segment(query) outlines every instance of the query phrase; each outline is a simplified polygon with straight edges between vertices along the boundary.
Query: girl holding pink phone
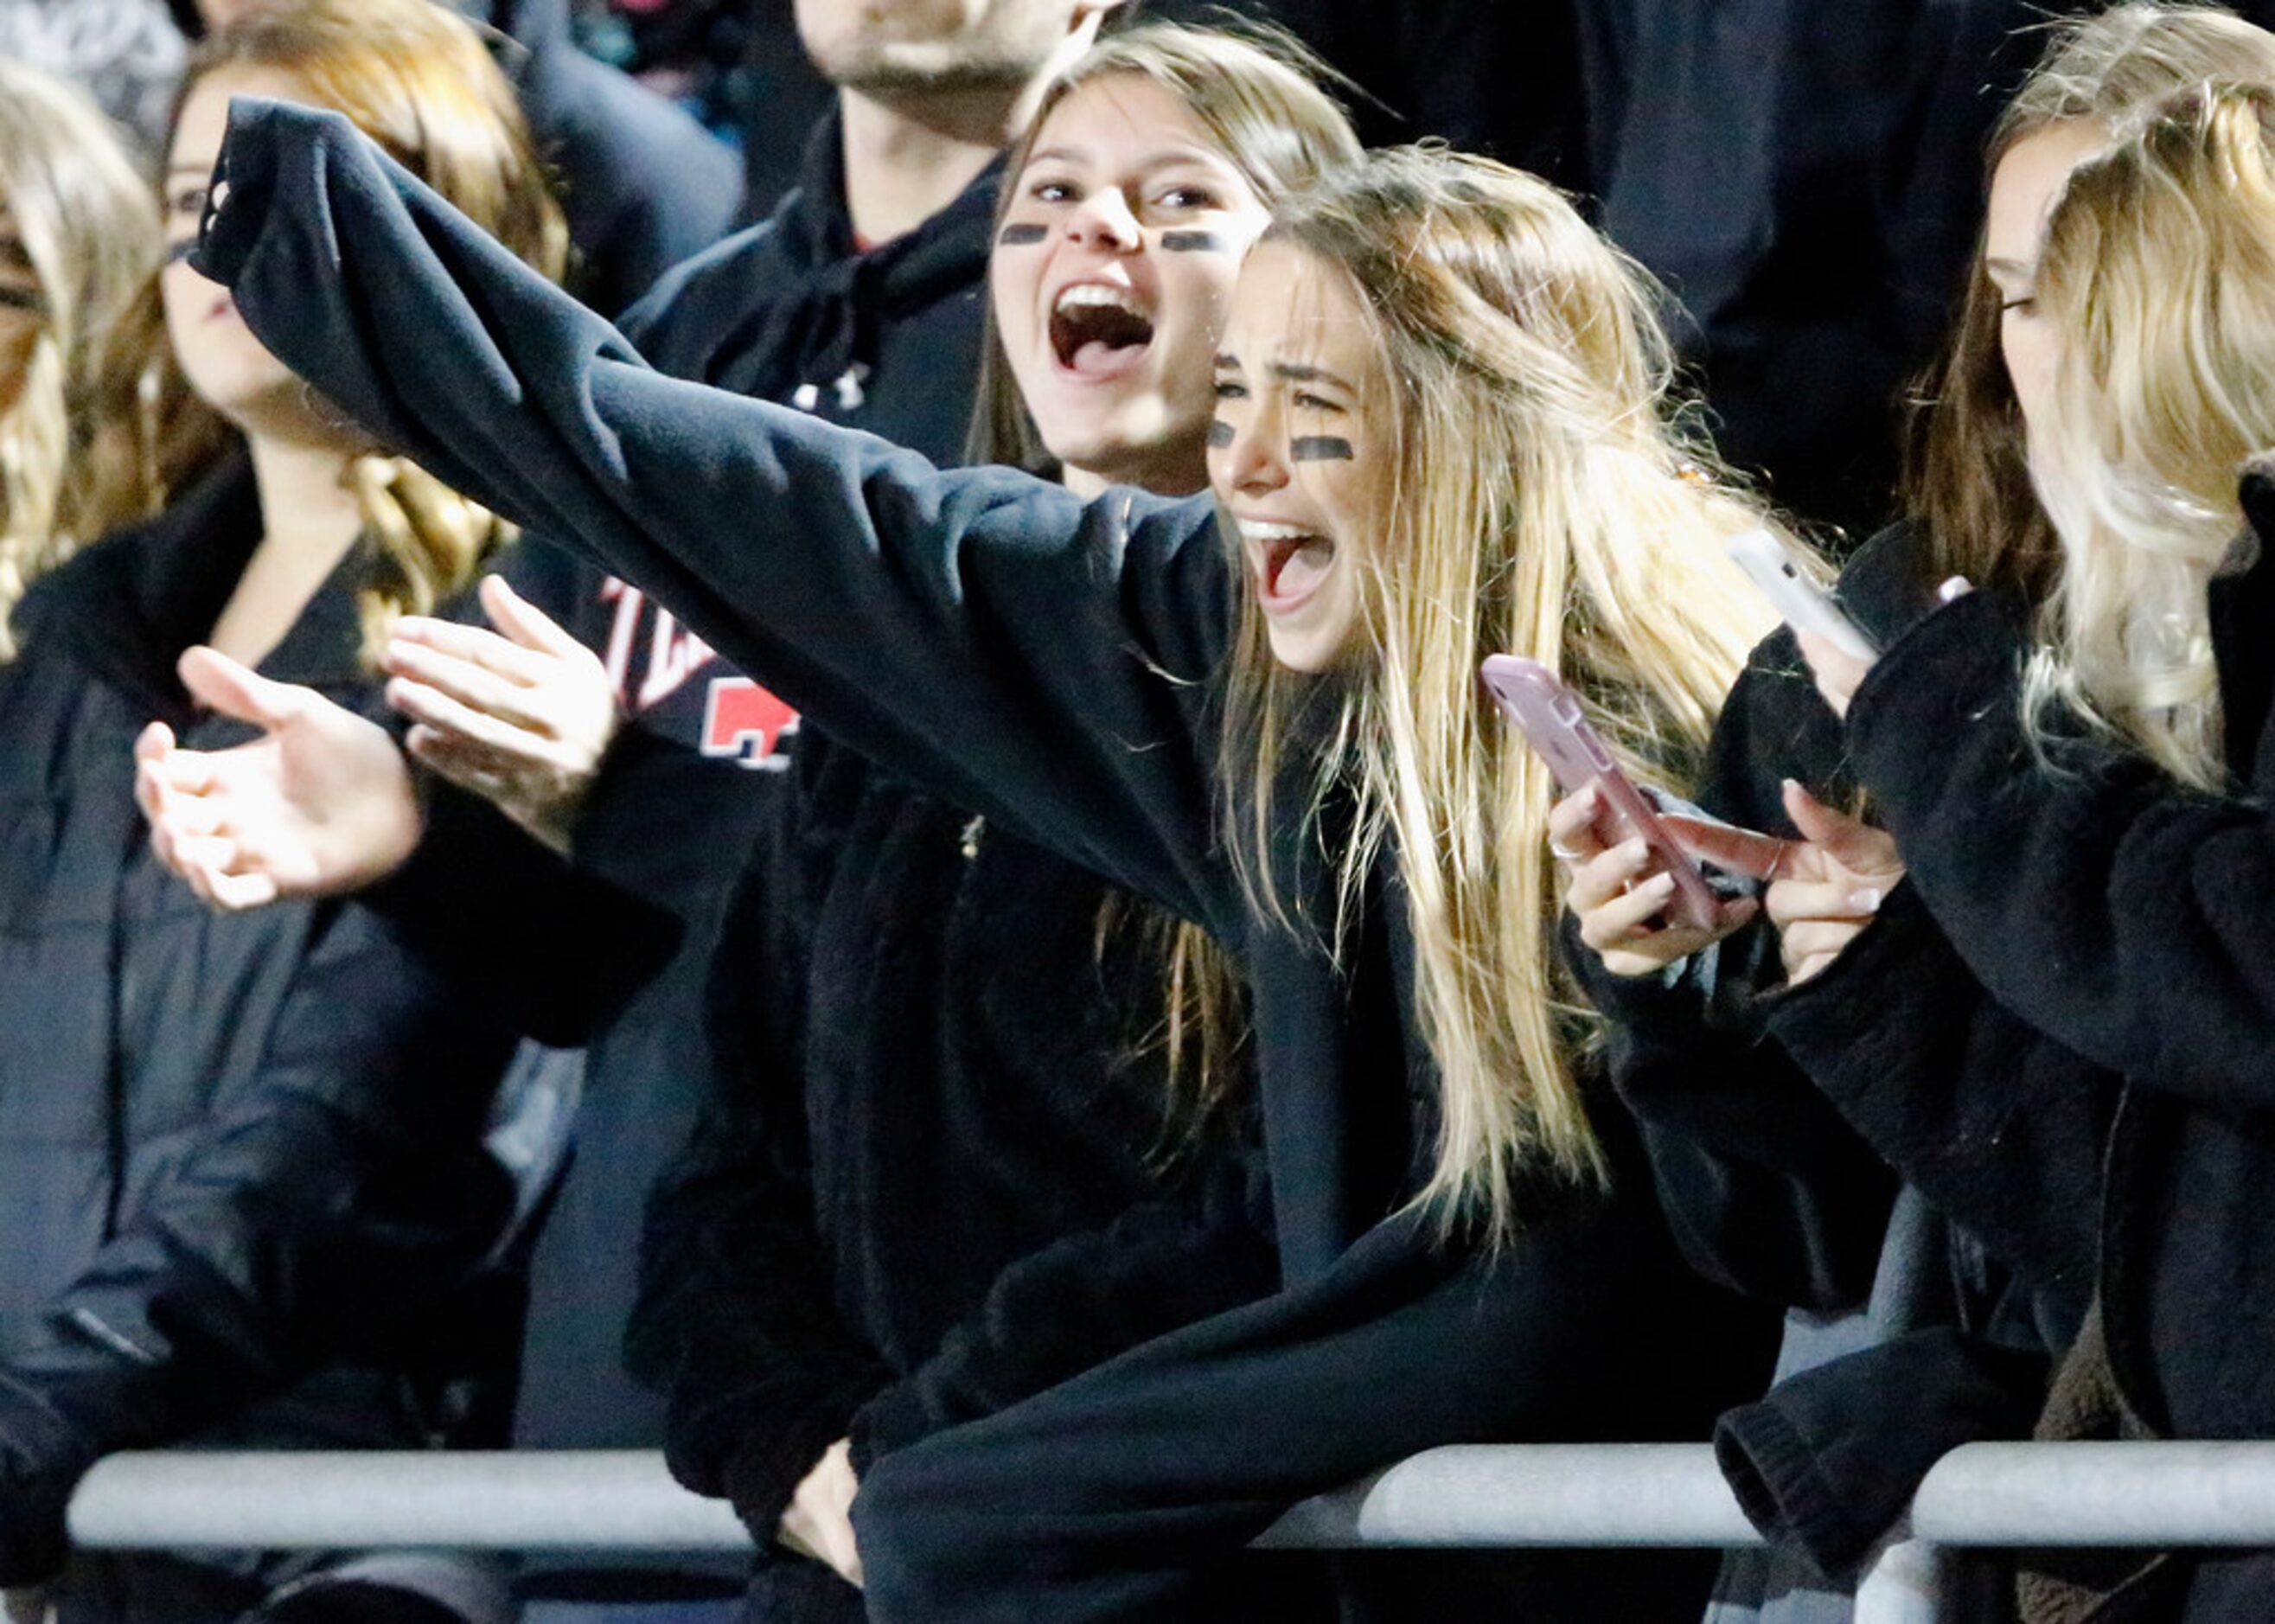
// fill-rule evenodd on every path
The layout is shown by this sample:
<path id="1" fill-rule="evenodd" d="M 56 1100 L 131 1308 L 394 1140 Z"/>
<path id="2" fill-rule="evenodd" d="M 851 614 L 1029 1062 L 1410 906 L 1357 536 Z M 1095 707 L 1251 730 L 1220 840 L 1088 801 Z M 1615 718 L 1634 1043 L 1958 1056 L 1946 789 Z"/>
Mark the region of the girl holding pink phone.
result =
<path id="1" fill-rule="evenodd" d="M 1755 1164 L 1783 1170 L 1789 1223 L 1724 1222 L 1701 1250 L 1759 1288 L 1824 1308 L 1863 1297 L 1874 1260 L 1872 1152 L 1906 1181 L 1899 1209 L 1941 1227 L 1928 1272 L 1974 1283 L 1946 1303 L 1879 1319 L 1877 1347 L 1791 1379 L 1723 1432 L 1748 1503 L 1828 1582 L 1900 1513 L 1910 1483 L 1946 1446 L 1970 1437 L 2264 1436 L 2275 1403 L 2260 1370 L 2222 1355 L 2264 1333 L 2269 1304 L 2209 1282 L 2257 1277 L 2267 1243 L 2247 1188 L 2267 1175 L 2258 1117 L 2268 1001 L 2255 992 L 2257 928 L 2221 902 L 2258 894 L 2214 852 L 2249 850 L 2259 820 L 2239 798 L 2267 780 L 2264 695 L 2248 631 L 2264 572 L 2233 538 L 2267 518 L 2256 461 L 2238 497 L 2234 471 L 2275 438 L 2264 403 L 2264 284 L 2233 269 L 2271 252 L 2275 218 L 2269 175 L 2275 38 L 2218 11 L 2125 5 L 2064 30 L 1993 133 L 1984 243 L 1921 434 L 1909 519 L 1849 567 L 1840 594 L 1884 648 L 1877 661 L 1780 640 L 1759 653 L 1724 714 L 1708 804 L 1793 842 L 1770 856 L 1769 932 L 1702 944 L 1604 917 L 1582 922 L 1606 971 L 1636 972 L 1710 954 L 1722 983 L 1669 1006 L 1643 982 L 1594 981 L 1629 1016 L 1628 1096 L 1659 1099 L 1706 1137 L 1734 1129 L 1690 1107 L 1704 1084 L 1747 1116 L 1778 1115 L 1786 1143 Z M 2266 1594 L 2266 1560 L 2242 1557 L 2022 1578 L 2024 1615 L 2082 1614 L 2112 1578 L 2161 1616 L 2238 1617 Z M 1873 1460 L 1872 1484 L 1825 1468 L 1843 1458 Z M 2166 342 L 2179 331 L 2226 335 L 2209 347 Z M 1833 809 L 1862 793 L 1871 823 Z"/>

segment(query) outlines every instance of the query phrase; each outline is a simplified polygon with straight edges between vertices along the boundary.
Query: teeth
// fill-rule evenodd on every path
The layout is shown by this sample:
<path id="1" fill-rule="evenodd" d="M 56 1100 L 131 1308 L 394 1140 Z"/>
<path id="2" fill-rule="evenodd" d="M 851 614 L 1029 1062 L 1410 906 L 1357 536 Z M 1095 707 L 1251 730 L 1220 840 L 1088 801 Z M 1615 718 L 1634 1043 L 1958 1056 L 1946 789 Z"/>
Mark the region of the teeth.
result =
<path id="1" fill-rule="evenodd" d="M 1070 286 L 1062 291 L 1054 306 L 1054 313 L 1079 306 L 1102 306 L 1120 309 L 1141 319 L 1149 319 L 1146 313 L 1126 291 L 1099 283 L 1082 283 Z"/>
<path id="2" fill-rule="evenodd" d="M 1243 540 L 1258 543 L 1308 539 L 1318 533 L 1301 526 L 1289 524 L 1242 519 L 1237 522 Z"/>

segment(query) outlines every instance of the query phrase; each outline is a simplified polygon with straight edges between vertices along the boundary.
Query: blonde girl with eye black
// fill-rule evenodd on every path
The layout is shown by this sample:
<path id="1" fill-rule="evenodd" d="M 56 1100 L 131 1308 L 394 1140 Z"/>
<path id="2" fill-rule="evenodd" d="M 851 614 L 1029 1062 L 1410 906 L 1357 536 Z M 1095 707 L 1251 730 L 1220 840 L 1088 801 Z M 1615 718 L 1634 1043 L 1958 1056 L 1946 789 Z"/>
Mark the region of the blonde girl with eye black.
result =
<path id="1" fill-rule="evenodd" d="M 1279 1288 L 884 1461 L 852 1506 L 875 1619 L 1210 1618 L 1206 1572 L 1297 1499 L 1425 1446 L 1468 1439 L 1695 1437 L 1716 1408 L 1761 1382 L 1775 1326 L 1681 1266 L 1631 1128 L 1611 1100 L 1556 957 L 1546 772 L 1479 701 L 1477 661 L 1506 648 L 1558 665 L 1626 761 L 1680 789 L 1765 613 L 1719 543 L 1759 517 L 1666 410 L 1667 350 L 1644 282 L 1546 185 L 1485 162 L 1420 151 L 1379 155 L 1286 201 L 1242 267 L 1216 352 L 1208 495 L 1172 502 L 1118 486 L 1092 498 L 1007 469 L 944 472 L 861 436 L 654 377 L 596 321 L 488 253 L 429 196 L 332 123 L 266 107 L 241 111 L 221 162 L 229 193 L 199 252 L 256 324 L 379 434 L 617 570 L 660 585 L 705 636 L 850 743 L 1206 929 L 1229 949 L 1249 991 L 1262 1152 L 1245 1219 L 1270 1250 Z M 1694 1617 L 1704 1576 L 1681 1561 L 1522 1560 L 1499 1600 L 1549 1616 Z M 149 750 L 144 794 L 223 872 L 244 870 L 253 830 L 203 794 L 218 767 Z M 410 320 L 434 334 L 433 367 L 351 338 Z M 288 271 L 311 253 L 342 268 L 319 283 Z"/>

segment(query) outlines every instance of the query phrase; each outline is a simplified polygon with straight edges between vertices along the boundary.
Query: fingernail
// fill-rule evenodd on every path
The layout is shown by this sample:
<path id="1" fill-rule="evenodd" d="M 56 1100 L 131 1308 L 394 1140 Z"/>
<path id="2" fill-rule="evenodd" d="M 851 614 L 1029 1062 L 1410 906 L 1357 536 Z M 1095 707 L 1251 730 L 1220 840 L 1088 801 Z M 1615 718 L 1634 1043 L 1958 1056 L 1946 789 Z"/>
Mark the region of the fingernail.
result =
<path id="1" fill-rule="evenodd" d="M 1948 603 L 1973 591 L 1971 581 L 1963 576 L 1954 576 L 1944 581 L 1939 586 L 1938 596 L 1942 602 Z"/>
<path id="2" fill-rule="evenodd" d="M 1661 872 L 1644 883 L 1640 888 L 1646 895 L 1659 896 L 1670 893 L 1674 889 L 1675 880 L 1671 872 Z"/>
<path id="3" fill-rule="evenodd" d="M 1851 893 L 1847 900 L 1851 910 L 1856 913 L 1866 914 L 1876 912 L 1884 897 L 1884 893 L 1880 888 L 1864 888 Z"/>

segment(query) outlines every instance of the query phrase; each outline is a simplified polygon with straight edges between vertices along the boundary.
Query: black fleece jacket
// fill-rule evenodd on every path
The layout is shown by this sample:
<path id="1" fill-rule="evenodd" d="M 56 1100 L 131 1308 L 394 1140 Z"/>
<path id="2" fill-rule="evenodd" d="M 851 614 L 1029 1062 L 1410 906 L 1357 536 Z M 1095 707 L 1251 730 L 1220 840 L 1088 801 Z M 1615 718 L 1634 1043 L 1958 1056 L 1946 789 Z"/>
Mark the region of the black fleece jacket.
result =
<path id="1" fill-rule="evenodd" d="M 213 914 L 156 865 L 132 798 L 132 738 L 154 717 L 207 750 L 240 742 L 241 726 L 195 713 L 172 670 L 178 652 L 208 632 L 261 532 L 251 475 L 241 463 L 220 471 L 156 519 L 104 539 L 37 583 L 14 616 L 23 652 L 0 673 L 0 1584 L 35 1579 L 61 1555 L 63 1504 L 80 1472 L 102 1451 L 199 1439 L 245 1446 L 419 1446 L 439 1423 L 419 1396 L 470 1372 L 506 1383 L 510 1348 L 471 1346 L 466 1300 L 444 1303 L 494 1243 L 511 1203 L 506 1179 L 480 1144 L 488 1098 L 511 1046 L 510 1034 L 455 1001 L 374 918 L 341 905 L 291 904 L 234 917 Z M 261 669 L 369 711 L 377 686 L 356 664 L 358 555 L 324 584 Z"/>
<path id="2" fill-rule="evenodd" d="M 1523 1238 L 1494 1254 L 1438 1243 L 1429 1220 L 1404 1207 L 1434 1144 L 1435 1079 L 1412 1021 L 1410 955 L 1394 872 L 1386 872 L 1342 952 L 1252 910 L 1213 834 L 1213 686 L 1232 621 L 1234 583 L 1206 500 L 1170 502 L 1118 489 L 1090 502 L 1007 470 L 945 472 L 870 438 L 657 376 L 603 323 L 518 268 L 341 120 L 277 105 L 238 104 L 222 166 L 227 186 L 199 253 L 265 340 L 367 425 L 479 495 L 661 593 L 714 645 L 859 748 L 1212 932 L 1243 956 L 1252 986 L 1269 1221 L 1281 1291 L 1154 1341 L 1001 1414 L 887 1458 L 857 1504 L 873 1617 L 1030 1618 L 1043 1587 L 1058 1618 L 1194 1617 L 1192 1563 L 1248 1540 L 1287 1502 L 1420 1446 L 1462 1438 L 1690 1435 L 1705 1403 L 1758 1379 L 1769 1329 L 1681 1269 L 1621 1113 L 1599 1113 L 1614 1182 L 1600 1199 L 1534 1191 Z M 1311 838 L 1291 827 L 1275 855 L 1299 921 L 1334 918 Z M 414 350 L 368 341 L 407 324 L 435 338 Z"/>
<path id="3" fill-rule="evenodd" d="M 2105 738 L 2066 736 L 2050 744 L 2051 766 L 2033 759 L 2016 704 L 2023 639 L 2018 615 L 1992 593 L 1971 594 L 1928 618 L 1890 648 L 1855 696 L 1848 729 L 1860 778 L 1871 788 L 1927 910 L 1992 996 L 2040 1033 L 2124 1081 L 2113 1107 L 2105 1092 L 2072 1107 L 2111 1115 L 2096 1220 L 2095 1275 L 2111 1363 L 2126 1401 L 2151 1429 L 2181 1439 L 2264 1438 L 2275 1424 L 2275 1379 L 2262 1354 L 2275 1329 L 2275 1298 L 2263 1286 L 2275 1263 L 2275 1229 L 2258 1216 L 2275 1158 L 2269 1114 L 2275 964 L 2265 946 L 2275 842 L 2267 806 L 2275 782 L 2275 580 L 2265 543 L 2275 532 L 2275 463 L 2262 457 L 2241 482 L 2249 530 L 2208 591 L 2230 780 L 2222 792 L 2192 790 Z M 2253 1555 L 2203 1560 L 2195 1570 L 2187 1617 L 2247 1617 L 2264 1607 L 2275 1562 Z"/>
<path id="4" fill-rule="evenodd" d="M 1696 1267 L 1750 1294 L 1822 1312 L 1855 1308 L 1871 1283 L 1898 1172 L 1960 1229 L 1951 1243 L 1949 1319 L 1799 1374 L 1718 1424 L 1717 1449 L 1747 1511 L 1774 1542 L 1791 1542 L 1821 1575 L 1844 1574 L 1901 1513 L 1925 1468 L 1959 1442 L 2027 1434 L 2043 1392 L 2050 1355 L 2067 1344 L 2090 1298 L 2101 1142 L 2113 1100 L 2112 1080 L 1999 1007 L 1942 937 L 1910 886 L 1898 886 L 1868 930 L 1825 971 L 1798 988 L 1783 986 L 1773 930 L 1760 925 L 1697 957 L 1674 983 L 1610 977 L 1584 948 L 1571 956 L 1599 1006 L 1616 1017 L 1613 1069 L 1622 1093 L 1644 1119 L 1671 1215 Z M 1718 817 L 1791 837 L 1780 785 L 1793 777 L 1835 805 L 1852 799 L 1856 786 L 1838 721 L 1819 697 L 1789 633 L 1780 631 L 1757 651 L 1719 719 L 1698 800 Z M 1916 533 L 1901 526 L 1876 538 L 1842 575 L 1839 593 L 1852 615 L 1884 641 L 1893 641 L 1934 602 Z"/>

